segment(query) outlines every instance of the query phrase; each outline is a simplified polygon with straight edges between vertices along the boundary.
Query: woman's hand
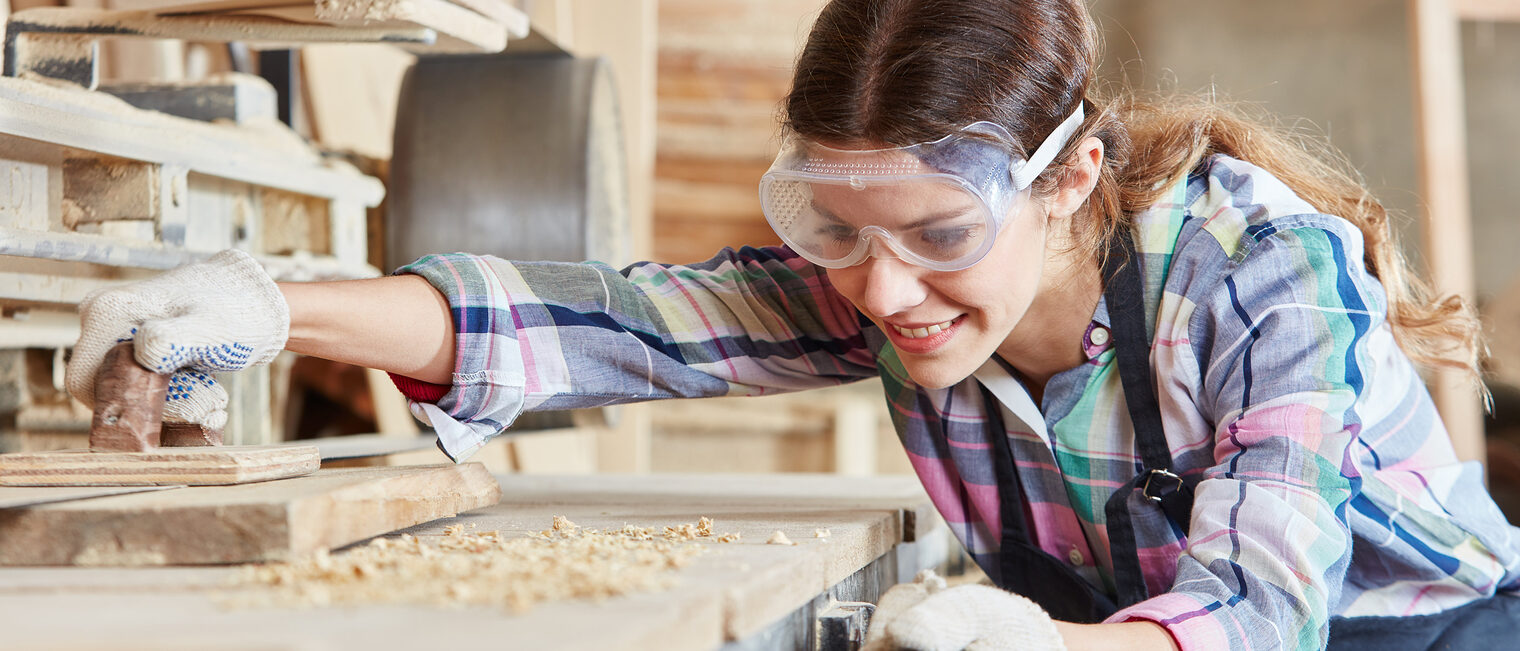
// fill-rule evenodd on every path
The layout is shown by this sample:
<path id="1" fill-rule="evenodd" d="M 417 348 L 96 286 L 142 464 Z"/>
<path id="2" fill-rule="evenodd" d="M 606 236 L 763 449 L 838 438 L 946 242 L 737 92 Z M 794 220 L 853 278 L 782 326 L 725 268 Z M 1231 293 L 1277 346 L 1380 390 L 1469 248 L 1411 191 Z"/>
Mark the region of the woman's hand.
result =
<path id="1" fill-rule="evenodd" d="M 873 617 L 865 649 L 876 651 L 907 649 L 922 651 L 985 651 L 1007 649 L 1025 651 L 1062 651 L 1065 647 L 1055 624 L 1044 610 L 1024 597 L 987 585 L 966 585 L 942 589 L 943 581 L 929 573 L 912 583 L 895 586 L 883 595 Z"/>
<path id="2" fill-rule="evenodd" d="M 900 649 L 927 651 L 949 650 L 986 651 L 994 650 L 1045 651 L 1124 648 L 1141 650 L 1175 651 L 1177 647 L 1171 635 L 1160 625 L 1145 621 L 1086 625 L 1053 621 L 1040 607 L 1024 597 L 987 585 L 968 585 L 945 589 L 943 581 L 930 572 L 913 582 L 894 586 L 880 598 L 863 651 L 890 651 Z"/>
<path id="3" fill-rule="evenodd" d="M 120 341 L 135 341 L 135 359 L 147 369 L 171 374 L 169 397 L 163 414 L 166 421 L 193 423 L 219 429 L 226 423 L 227 394 L 209 373 L 234 371 L 269 362 L 284 348 L 303 354 L 384 370 L 435 383 L 449 383 L 454 365 L 454 329 L 446 301 L 424 278 L 409 275 L 352 281 L 276 284 L 255 259 L 243 252 L 229 249 L 203 262 L 186 265 L 145 281 L 118 286 L 91 294 L 80 305 L 82 330 L 67 367 L 66 382 L 69 392 L 87 406 L 94 407 L 94 382 L 105 351 Z"/>
<path id="4" fill-rule="evenodd" d="M 275 283 L 252 257 L 240 251 L 224 251 L 205 261 L 184 266 L 151 279 L 94 292 L 83 300 L 79 308 L 82 330 L 66 369 L 66 385 L 72 396 L 93 408 L 95 378 L 106 351 L 121 341 L 133 341 L 137 363 L 159 373 L 172 374 L 163 417 L 168 421 L 195 423 L 218 429 L 225 424 L 227 395 L 208 373 L 234 371 L 270 361 L 285 346 L 290 320 L 288 307 Z"/>

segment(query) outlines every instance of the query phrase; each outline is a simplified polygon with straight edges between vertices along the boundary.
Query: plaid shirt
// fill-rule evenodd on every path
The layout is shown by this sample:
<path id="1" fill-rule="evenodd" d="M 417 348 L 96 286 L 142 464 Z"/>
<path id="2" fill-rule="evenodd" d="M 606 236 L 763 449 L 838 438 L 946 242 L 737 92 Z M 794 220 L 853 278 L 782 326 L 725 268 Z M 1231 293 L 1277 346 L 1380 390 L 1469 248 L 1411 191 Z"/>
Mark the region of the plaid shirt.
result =
<path id="1" fill-rule="evenodd" d="M 1272 176 L 1242 161 L 1216 155 L 1137 219 L 1136 234 L 1161 414 L 1176 470 L 1197 483 L 1190 537 L 1184 537 L 1156 510 L 1134 504 L 1136 540 L 1151 598 L 1115 614 L 1110 621 L 1151 620 L 1166 626 L 1184 649 L 1322 648 L 1330 616 L 1430 614 L 1520 585 L 1520 558 L 1512 529 L 1484 490 L 1479 464 L 1458 462 L 1429 395 L 1385 323 L 1386 294 L 1364 267 L 1361 233 L 1346 221 L 1318 213 Z M 457 367 L 450 392 L 435 403 L 413 403 L 414 411 L 434 426 L 451 457 L 463 459 L 510 425 L 522 410 L 578 408 L 663 398 L 770 394 L 880 376 L 896 429 L 927 492 L 974 559 L 996 579 L 1001 486 L 995 480 L 992 437 L 1007 436 L 1016 463 L 1033 542 L 1100 588 L 1114 592 L 1103 507 L 1110 494 L 1141 471 L 1101 301 L 1082 342 L 1088 362 L 1052 377 L 1037 411 L 1024 389 L 995 363 L 946 390 L 915 386 L 883 334 L 831 286 L 826 275 L 785 248 L 744 248 L 692 266 L 638 263 L 620 272 L 601 264 L 520 263 L 460 254 L 425 257 L 400 271 L 422 275 L 449 298 L 457 333 Z M 1002 387 L 990 405 L 983 383 Z"/>

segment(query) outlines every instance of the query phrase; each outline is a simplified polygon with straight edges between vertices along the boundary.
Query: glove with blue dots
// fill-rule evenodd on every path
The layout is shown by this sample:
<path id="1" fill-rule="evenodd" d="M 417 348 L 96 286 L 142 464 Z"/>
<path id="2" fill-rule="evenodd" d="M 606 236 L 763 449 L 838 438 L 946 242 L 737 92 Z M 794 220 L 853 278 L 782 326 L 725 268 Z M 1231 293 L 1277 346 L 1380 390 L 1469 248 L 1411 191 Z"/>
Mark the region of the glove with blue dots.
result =
<path id="1" fill-rule="evenodd" d="M 255 259 L 243 252 L 229 249 L 203 262 L 186 265 L 151 279 L 93 292 L 79 304 L 82 330 L 67 366 L 66 383 L 70 393 L 87 406 L 94 407 L 94 380 L 106 351 L 117 342 L 135 340 L 135 359 L 147 369 L 172 374 L 164 415 L 166 421 L 195 423 L 219 429 L 226 423 L 227 392 L 209 375 L 213 372 L 230 372 L 269 362 L 283 349 L 289 332 L 289 308 L 276 285 Z"/>

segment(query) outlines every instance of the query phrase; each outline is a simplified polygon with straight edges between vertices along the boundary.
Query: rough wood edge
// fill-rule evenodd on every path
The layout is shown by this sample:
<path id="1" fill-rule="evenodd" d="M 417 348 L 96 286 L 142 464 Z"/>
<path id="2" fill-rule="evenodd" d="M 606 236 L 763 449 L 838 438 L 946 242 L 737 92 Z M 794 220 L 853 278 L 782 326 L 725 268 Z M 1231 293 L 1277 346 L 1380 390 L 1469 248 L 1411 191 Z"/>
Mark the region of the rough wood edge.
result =
<path id="1" fill-rule="evenodd" d="M 102 452 L 87 450 L 68 450 L 0 455 L 0 486 L 116 486 L 161 485 L 222 486 L 308 475 L 320 467 L 320 454 L 316 446 L 240 446 L 234 447 L 162 448 L 145 452 Z"/>

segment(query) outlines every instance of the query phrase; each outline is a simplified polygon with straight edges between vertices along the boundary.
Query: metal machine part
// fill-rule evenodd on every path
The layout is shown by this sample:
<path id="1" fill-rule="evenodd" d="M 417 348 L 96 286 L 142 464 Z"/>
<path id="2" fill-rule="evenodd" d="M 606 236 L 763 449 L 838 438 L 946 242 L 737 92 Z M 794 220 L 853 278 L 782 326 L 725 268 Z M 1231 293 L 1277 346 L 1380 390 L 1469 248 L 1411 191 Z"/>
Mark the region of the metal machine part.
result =
<path id="1" fill-rule="evenodd" d="M 864 644 L 867 631 L 875 608 L 874 604 L 863 602 L 838 602 L 833 604 L 818 617 L 817 646 L 818 651 L 856 651 Z"/>
<path id="2" fill-rule="evenodd" d="M 531 54 L 422 58 L 406 75 L 399 100 L 386 228 L 386 267 L 394 268 L 431 253 L 465 251 L 514 259 L 571 261 L 598 260 L 617 266 L 629 262 L 627 224 L 629 212 L 621 130 L 611 74 L 605 59 L 579 59 L 564 54 Z"/>

